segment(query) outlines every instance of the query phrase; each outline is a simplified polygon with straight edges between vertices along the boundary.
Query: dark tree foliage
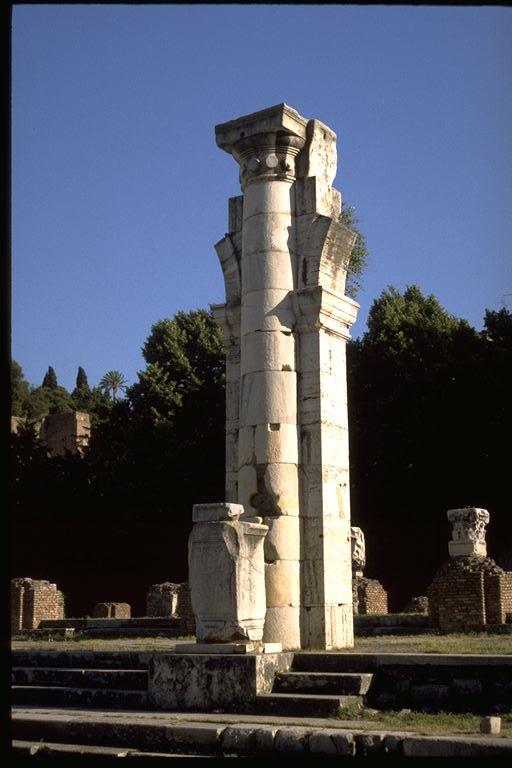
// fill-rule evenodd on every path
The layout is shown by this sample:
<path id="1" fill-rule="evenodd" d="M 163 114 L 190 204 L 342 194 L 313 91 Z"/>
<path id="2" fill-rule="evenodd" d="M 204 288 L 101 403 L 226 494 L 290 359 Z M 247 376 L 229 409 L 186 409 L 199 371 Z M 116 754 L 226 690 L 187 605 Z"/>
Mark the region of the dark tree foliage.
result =
<path id="1" fill-rule="evenodd" d="M 43 379 L 42 386 L 49 389 L 55 389 L 58 387 L 58 383 L 56 373 L 53 367 L 50 365 Z"/>
<path id="2" fill-rule="evenodd" d="M 102 393 L 90 446 L 83 459 L 71 456 L 49 460 L 34 435 L 14 435 L 14 535 L 23 538 L 27 546 L 14 548 L 15 574 L 56 580 L 67 595 L 70 614 L 83 615 L 100 599 L 128 600 L 139 615 L 144 609 L 144 593 L 149 584 L 164 580 L 179 581 L 187 576 L 187 543 L 193 503 L 224 500 L 224 356 L 221 335 L 210 314 L 202 309 L 156 322 L 142 350 L 146 365 L 123 399 L 114 401 Z M 447 556 L 447 508 L 469 505 L 486 507 L 492 515 L 488 535 L 490 556 L 504 563 L 512 532 L 509 510 L 508 469 L 512 428 L 510 397 L 512 361 L 512 316 L 505 310 L 487 312 L 481 334 L 464 321 L 449 315 L 434 297 L 413 286 L 402 293 L 391 287 L 373 303 L 364 338 L 348 343 L 348 364 L 352 511 L 353 523 L 365 530 L 368 552 L 366 574 L 380 579 L 389 590 L 391 609 L 400 610 L 411 595 L 424 593 L 436 569 Z"/>
<path id="3" fill-rule="evenodd" d="M 465 321 L 448 315 L 433 296 L 425 296 L 413 285 L 402 294 L 390 287 L 373 303 L 368 320 L 368 331 L 361 340 L 349 342 L 348 367 L 352 501 L 352 521 L 365 530 L 367 542 L 367 574 L 381 579 L 390 589 L 392 608 L 401 609 L 410 595 L 424 594 L 436 568 L 447 556 L 448 527 L 445 510 L 468 505 L 485 507 L 492 513 L 488 537 L 490 555 L 506 556 L 501 543 L 510 539 L 511 525 L 506 512 L 504 438 L 510 434 L 510 399 L 505 393 L 504 371 L 512 366 L 512 349 L 509 313 L 487 313 L 485 331 L 479 334 Z"/>
<path id="4" fill-rule="evenodd" d="M 12 359 L 11 364 L 10 382 L 11 384 L 11 415 L 19 417 L 26 417 L 27 402 L 30 392 L 30 388 L 29 384 L 26 380 L 21 365 Z"/>
<path id="5" fill-rule="evenodd" d="M 78 390 L 82 389 L 85 390 L 89 390 L 89 387 L 87 375 L 83 367 L 79 366 L 77 374 L 76 381 L 75 389 Z"/>

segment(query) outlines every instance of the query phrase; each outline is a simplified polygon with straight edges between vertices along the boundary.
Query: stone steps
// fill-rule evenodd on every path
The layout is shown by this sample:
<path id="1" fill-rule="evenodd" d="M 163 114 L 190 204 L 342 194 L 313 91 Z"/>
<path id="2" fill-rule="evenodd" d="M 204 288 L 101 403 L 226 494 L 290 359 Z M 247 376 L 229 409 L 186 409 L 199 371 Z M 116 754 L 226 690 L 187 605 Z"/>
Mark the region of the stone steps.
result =
<path id="1" fill-rule="evenodd" d="M 121 709 L 147 709 L 147 692 L 142 690 L 91 688 L 61 686 L 21 685 L 13 685 L 11 693 L 11 700 L 14 706 L 24 706 L 28 705 L 56 707 L 66 706 L 71 707 L 85 707 L 106 708 L 113 707 Z"/>
<path id="2" fill-rule="evenodd" d="M 114 669 L 103 669 L 85 668 L 79 669 L 52 667 L 15 667 L 12 671 L 12 681 L 15 686 L 52 686 L 82 688 L 103 688 L 123 690 L 147 690 L 148 684 L 148 676 L 146 670 Z"/>
<path id="3" fill-rule="evenodd" d="M 281 716 L 316 717 L 322 718 L 336 716 L 342 707 L 359 708 L 363 706 L 363 697 L 355 695 L 336 695 L 300 693 L 289 693 L 274 692 L 267 694 L 261 694 L 256 697 L 255 710 L 258 714 L 271 714 Z"/>
<path id="4" fill-rule="evenodd" d="M 202 757 L 200 758 L 214 757 L 214 755 L 188 755 L 181 753 L 169 753 L 141 751 L 137 749 L 128 749 L 117 746 L 101 746 L 78 744 L 69 744 L 54 742 L 41 742 L 14 740 L 11 747 L 13 755 L 20 757 L 62 757 L 71 758 L 75 757 L 108 758 L 139 758 L 180 759 L 189 757 L 193 758 Z"/>
<path id="5" fill-rule="evenodd" d="M 275 692 L 288 693 L 307 693 L 343 695 L 354 695 L 361 696 L 367 693 L 373 678 L 372 674 L 357 673 L 313 672 L 290 671 L 276 674 L 274 688 Z"/>
<path id="6" fill-rule="evenodd" d="M 67 668 L 82 669 L 88 668 L 113 670 L 117 669 L 126 670 L 147 670 L 149 662 L 153 652 L 109 651 L 66 650 L 62 651 L 44 650 L 31 650 L 15 649 L 11 655 L 12 667 L 16 668 L 23 667 Z"/>

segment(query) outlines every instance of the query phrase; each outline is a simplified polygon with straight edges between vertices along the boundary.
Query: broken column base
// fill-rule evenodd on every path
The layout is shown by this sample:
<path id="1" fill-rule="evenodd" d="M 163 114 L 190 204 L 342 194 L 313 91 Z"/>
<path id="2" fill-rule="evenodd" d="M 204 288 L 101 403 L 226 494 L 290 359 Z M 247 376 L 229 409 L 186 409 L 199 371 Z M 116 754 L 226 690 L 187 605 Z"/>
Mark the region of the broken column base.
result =
<path id="1" fill-rule="evenodd" d="M 148 694 L 149 707 L 154 709 L 207 711 L 218 710 L 237 712 L 248 712 L 253 710 L 255 697 L 261 694 L 271 692 L 275 673 L 290 670 L 293 653 L 252 652 L 247 650 L 249 644 L 212 644 L 208 650 L 198 651 L 198 647 L 208 647 L 208 644 L 189 644 L 195 646 L 194 651 L 172 653 L 168 654 L 155 654 L 149 665 Z M 231 647 L 231 651 L 220 652 L 211 648 Z"/>

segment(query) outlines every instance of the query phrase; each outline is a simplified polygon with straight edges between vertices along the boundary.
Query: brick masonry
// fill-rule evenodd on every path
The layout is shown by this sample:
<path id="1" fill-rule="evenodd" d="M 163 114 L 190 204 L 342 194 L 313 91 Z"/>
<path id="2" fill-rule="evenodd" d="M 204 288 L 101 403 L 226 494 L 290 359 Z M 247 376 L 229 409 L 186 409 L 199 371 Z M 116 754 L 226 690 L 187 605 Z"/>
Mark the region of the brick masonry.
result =
<path id="1" fill-rule="evenodd" d="M 353 579 L 353 586 L 354 608 L 357 604 L 357 613 L 362 614 L 388 614 L 388 598 L 387 593 L 379 581 L 361 576 L 355 576 Z"/>
<path id="2" fill-rule="evenodd" d="M 128 603 L 120 602 L 103 602 L 95 605 L 93 611 L 93 618 L 112 618 L 127 619 L 131 617 L 131 607 Z"/>
<path id="3" fill-rule="evenodd" d="M 428 590 L 430 625 L 447 632 L 466 631 L 484 631 L 486 624 L 503 624 L 506 620 L 506 614 L 512 612 L 512 572 L 505 572 L 491 558 L 473 555 L 451 558 L 442 565 Z"/>
<path id="4" fill-rule="evenodd" d="M 57 589 L 56 585 L 44 580 L 35 580 L 27 578 L 16 578 L 11 581 L 11 631 L 38 629 L 40 621 L 46 619 L 64 619 L 64 595 Z"/>
<path id="5" fill-rule="evenodd" d="M 180 583 L 176 583 L 164 582 L 164 583 L 152 585 L 149 589 L 146 595 L 146 615 L 149 617 L 179 617 L 182 621 L 182 628 L 189 634 L 195 634 L 195 620 L 192 608 L 190 593 L 188 582 Z"/>

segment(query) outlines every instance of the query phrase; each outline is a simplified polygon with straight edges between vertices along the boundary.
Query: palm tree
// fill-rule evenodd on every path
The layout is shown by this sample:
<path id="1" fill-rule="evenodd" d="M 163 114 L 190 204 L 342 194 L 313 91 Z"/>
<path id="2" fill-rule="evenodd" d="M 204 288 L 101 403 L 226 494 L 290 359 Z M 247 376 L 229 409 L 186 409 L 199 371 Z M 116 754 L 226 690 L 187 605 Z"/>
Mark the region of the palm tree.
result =
<path id="1" fill-rule="evenodd" d="M 116 395 L 119 390 L 125 390 L 127 382 L 122 373 L 118 371 L 113 370 L 106 373 L 100 381 L 99 384 L 100 388 L 106 393 L 111 393 L 112 400 L 117 400 Z"/>

